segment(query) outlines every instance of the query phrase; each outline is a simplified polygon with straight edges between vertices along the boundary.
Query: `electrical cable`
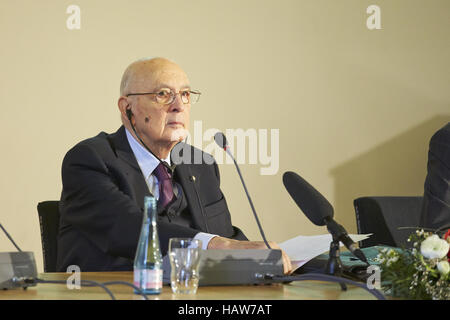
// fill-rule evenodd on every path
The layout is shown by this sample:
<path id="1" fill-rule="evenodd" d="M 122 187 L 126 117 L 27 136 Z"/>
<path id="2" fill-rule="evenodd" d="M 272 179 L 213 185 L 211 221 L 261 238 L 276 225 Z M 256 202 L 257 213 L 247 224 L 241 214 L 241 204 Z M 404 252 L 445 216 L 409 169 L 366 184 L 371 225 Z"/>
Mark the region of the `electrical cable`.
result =
<path id="1" fill-rule="evenodd" d="M 385 296 L 380 292 L 376 289 L 370 289 L 365 285 L 361 283 L 344 278 L 342 278 L 330 275 L 314 273 L 303 274 L 305 275 L 291 276 L 274 276 L 272 279 L 276 281 L 284 282 L 299 281 L 305 281 L 309 280 L 324 281 L 329 282 L 344 283 L 362 288 L 364 289 L 380 300 L 386 300 Z"/>
<path id="2" fill-rule="evenodd" d="M 112 281 L 104 282 L 102 283 L 90 280 L 81 280 L 80 283 L 81 286 L 91 287 L 98 286 L 105 290 L 111 298 L 112 300 L 116 300 L 115 296 L 107 286 L 112 285 L 126 285 L 131 287 L 137 291 L 139 295 L 143 296 L 144 300 L 148 300 L 148 298 L 146 294 L 141 289 L 134 285 L 130 283 L 123 281 Z M 49 284 L 67 284 L 67 282 L 63 280 L 45 280 L 37 278 L 32 280 L 34 283 Z"/>
<path id="3" fill-rule="evenodd" d="M 81 286 L 91 287 L 96 286 L 103 288 L 106 292 L 110 296 L 112 300 L 116 300 L 115 296 L 114 295 L 105 285 L 95 281 L 89 280 L 81 280 L 80 283 Z M 43 284 L 47 283 L 48 284 L 67 284 L 67 282 L 62 280 L 45 280 L 37 278 L 33 280 L 35 283 L 39 283 Z"/>
<path id="4" fill-rule="evenodd" d="M 146 301 L 148 298 L 142 290 L 134 285 L 130 283 L 123 281 L 112 281 L 101 283 L 95 281 L 89 280 L 81 280 L 80 285 L 88 287 L 98 286 L 104 289 L 108 294 L 112 300 L 116 300 L 116 299 L 112 292 L 106 287 L 109 285 L 115 285 L 120 284 L 129 286 L 136 290 L 137 294 L 142 295 Z M 60 284 L 67 284 L 67 282 L 62 280 L 45 280 L 37 278 L 19 278 L 14 281 L 19 282 L 30 284 L 39 283 Z M 0 222 L 0 227 L 3 231 L 7 237 L 13 244 L 19 252 L 23 252 L 20 248 L 15 242 Z"/>
<path id="5" fill-rule="evenodd" d="M 112 285 L 126 285 L 131 287 L 137 291 L 139 295 L 144 296 L 142 297 L 146 300 L 148 300 L 148 299 L 147 295 L 143 292 L 143 290 L 136 286 L 128 282 L 122 281 L 110 281 L 106 282 L 103 282 L 103 285 L 107 286 Z"/>

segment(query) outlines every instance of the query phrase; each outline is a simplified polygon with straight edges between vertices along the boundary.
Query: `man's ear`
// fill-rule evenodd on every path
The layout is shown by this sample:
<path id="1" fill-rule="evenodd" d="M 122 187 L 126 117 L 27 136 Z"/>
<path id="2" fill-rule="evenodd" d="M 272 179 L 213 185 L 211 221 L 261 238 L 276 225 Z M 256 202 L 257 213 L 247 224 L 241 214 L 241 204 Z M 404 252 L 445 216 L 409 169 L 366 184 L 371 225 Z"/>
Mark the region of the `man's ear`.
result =
<path id="1" fill-rule="evenodd" d="M 128 119 L 129 119 L 128 115 L 127 114 L 127 110 L 130 110 L 131 112 L 131 107 L 129 103 L 127 98 L 123 96 L 121 96 L 118 101 L 118 106 L 120 111 L 123 118 Z"/>

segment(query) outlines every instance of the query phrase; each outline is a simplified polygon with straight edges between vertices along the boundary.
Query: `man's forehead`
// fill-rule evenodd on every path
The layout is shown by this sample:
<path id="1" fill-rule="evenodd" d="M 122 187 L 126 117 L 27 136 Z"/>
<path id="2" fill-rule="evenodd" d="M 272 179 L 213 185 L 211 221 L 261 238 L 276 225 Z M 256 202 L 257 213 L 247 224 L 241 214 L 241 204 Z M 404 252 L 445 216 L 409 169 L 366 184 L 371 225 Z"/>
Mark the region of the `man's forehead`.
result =
<path id="1" fill-rule="evenodd" d="M 164 69 L 158 71 L 151 74 L 150 75 L 150 79 L 153 83 L 154 85 L 158 85 L 158 86 L 162 85 L 173 86 L 173 85 L 180 86 L 189 86 L 189 81 L 187 76 L 181 69 L 179 70 L 168 70 Z"/>
<path id="2" fill-rule="evenodd" d="M 177 66 L 169 65 L 161 65 L 161 66 L 146 68 L 139 70 L 139 76 L 141 85 L 149 86 L 154 87 L 181 88 L 185 88 L 189 87 L 189 81 L 187 76 L 182 69 Z"/>

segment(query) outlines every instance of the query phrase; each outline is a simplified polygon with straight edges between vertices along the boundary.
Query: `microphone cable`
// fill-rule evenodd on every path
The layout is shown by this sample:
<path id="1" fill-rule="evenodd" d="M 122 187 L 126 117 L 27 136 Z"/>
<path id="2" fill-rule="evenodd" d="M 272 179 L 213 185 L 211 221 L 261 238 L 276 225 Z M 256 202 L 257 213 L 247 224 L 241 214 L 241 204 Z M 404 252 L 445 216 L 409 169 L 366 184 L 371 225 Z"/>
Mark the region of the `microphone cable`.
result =
<path id="1" fill-rule="evenodd" d="M 146 300 L 148 300 L 147 295 L 143 291 L 143 290 L 132 284 L 124 281 L 113 281 L 103 282 L 103 283 L 91 280 L 80 280 L 80 286 L 89 287 L 93 287 L 97 286 L 102 288 L 111 298 L 112 300 L 116 300 L 116 298 L 112 292 L 107 286 L 114 285 L 125 285 L 131 287 L 138 292 L 136 293 L 140 295 Z M 67 282 L 63 280 L 45 280 L 37 278 L 28 278 L 21 280 L 27 284 L 67 284 Z"/>
<path id="2" fill-rule="evenodd" d="M 309 273 L 304 275 L 284 276 L 274 276 L 270 278 L 277 282 L 307 281 L 310 280 L 316 281 L 320 281 L 340 283 L 344 283 L 362 288 L 367 291 L 374 296 L 379 300 L 386 300 L 386 298 L 381 292 L 376 289 L 372 289 L 368 288 L 368 286 L 358 282 L 348 279 L 325 274 L 315 273 Z"/>
<path id="3" fill-rule="evenodd" d="M 112 292 L 106 287 L 109 285 L 115 285 L 120 284 L 129 286 L 136 290 L 137 294 L 142 295 L 146 301 L 148 298 L 142 290 L 133 284 L 123 281 L 112 281 L 101 283 L 95 281 L 89 280 L 80 280 L 80 285 L 82 286 L 91 287 L 98 286 L 104 289 L 108 294 L 112 300 L 116 300 L 116 299 Z M 46 284 L 44 283 L 53 284 L 67 284 L 67 281 L 61 280 L 45 280 L 37 278 L 29 278 L 22 277 L 16 278 L 11 279 L 14 283 L 19 284 L 39 284 L 37 283 Z M 0 222 L 0 227 L 19 252 L 23 252 L 6 230 Z"/>

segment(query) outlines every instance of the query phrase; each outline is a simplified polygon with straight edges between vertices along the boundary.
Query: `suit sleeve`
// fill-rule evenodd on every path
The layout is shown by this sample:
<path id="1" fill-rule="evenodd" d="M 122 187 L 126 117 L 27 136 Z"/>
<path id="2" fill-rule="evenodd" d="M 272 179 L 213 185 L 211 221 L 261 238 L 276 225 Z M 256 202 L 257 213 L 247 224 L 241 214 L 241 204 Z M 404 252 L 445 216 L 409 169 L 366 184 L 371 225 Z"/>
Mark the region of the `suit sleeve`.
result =
<path id="1" fill-rule="evenodd" d="M 424 186 L 424 194 L 421 221 L 421 226 L 434 229 L 443 228 L 450 225 L 450 128 L 448 124 L 446 127 L 436 132 L 430 140 L 427 168 L 427 175 Z"/>
<path id="2" fill-rule="evenodd" d="M 91 146 L 80 144 L 69 151 L 64 159 L 62 169 L 63 191 L 60 204 L 61 218 L 65 225 L 70 225 L 84 236 L 102 251 L 111 255 L 134 259 L 142 222 L 142 211 L 133 199 L 123 191 L 123 186 L 119 187 L 118 173 L 111 172 L 103 159 Z M 161 221 L 158 225 L 158 231 L 163 255 L 167 250 L 169 237 L 192 237 L 200 231 L 193 229 Z"/>

